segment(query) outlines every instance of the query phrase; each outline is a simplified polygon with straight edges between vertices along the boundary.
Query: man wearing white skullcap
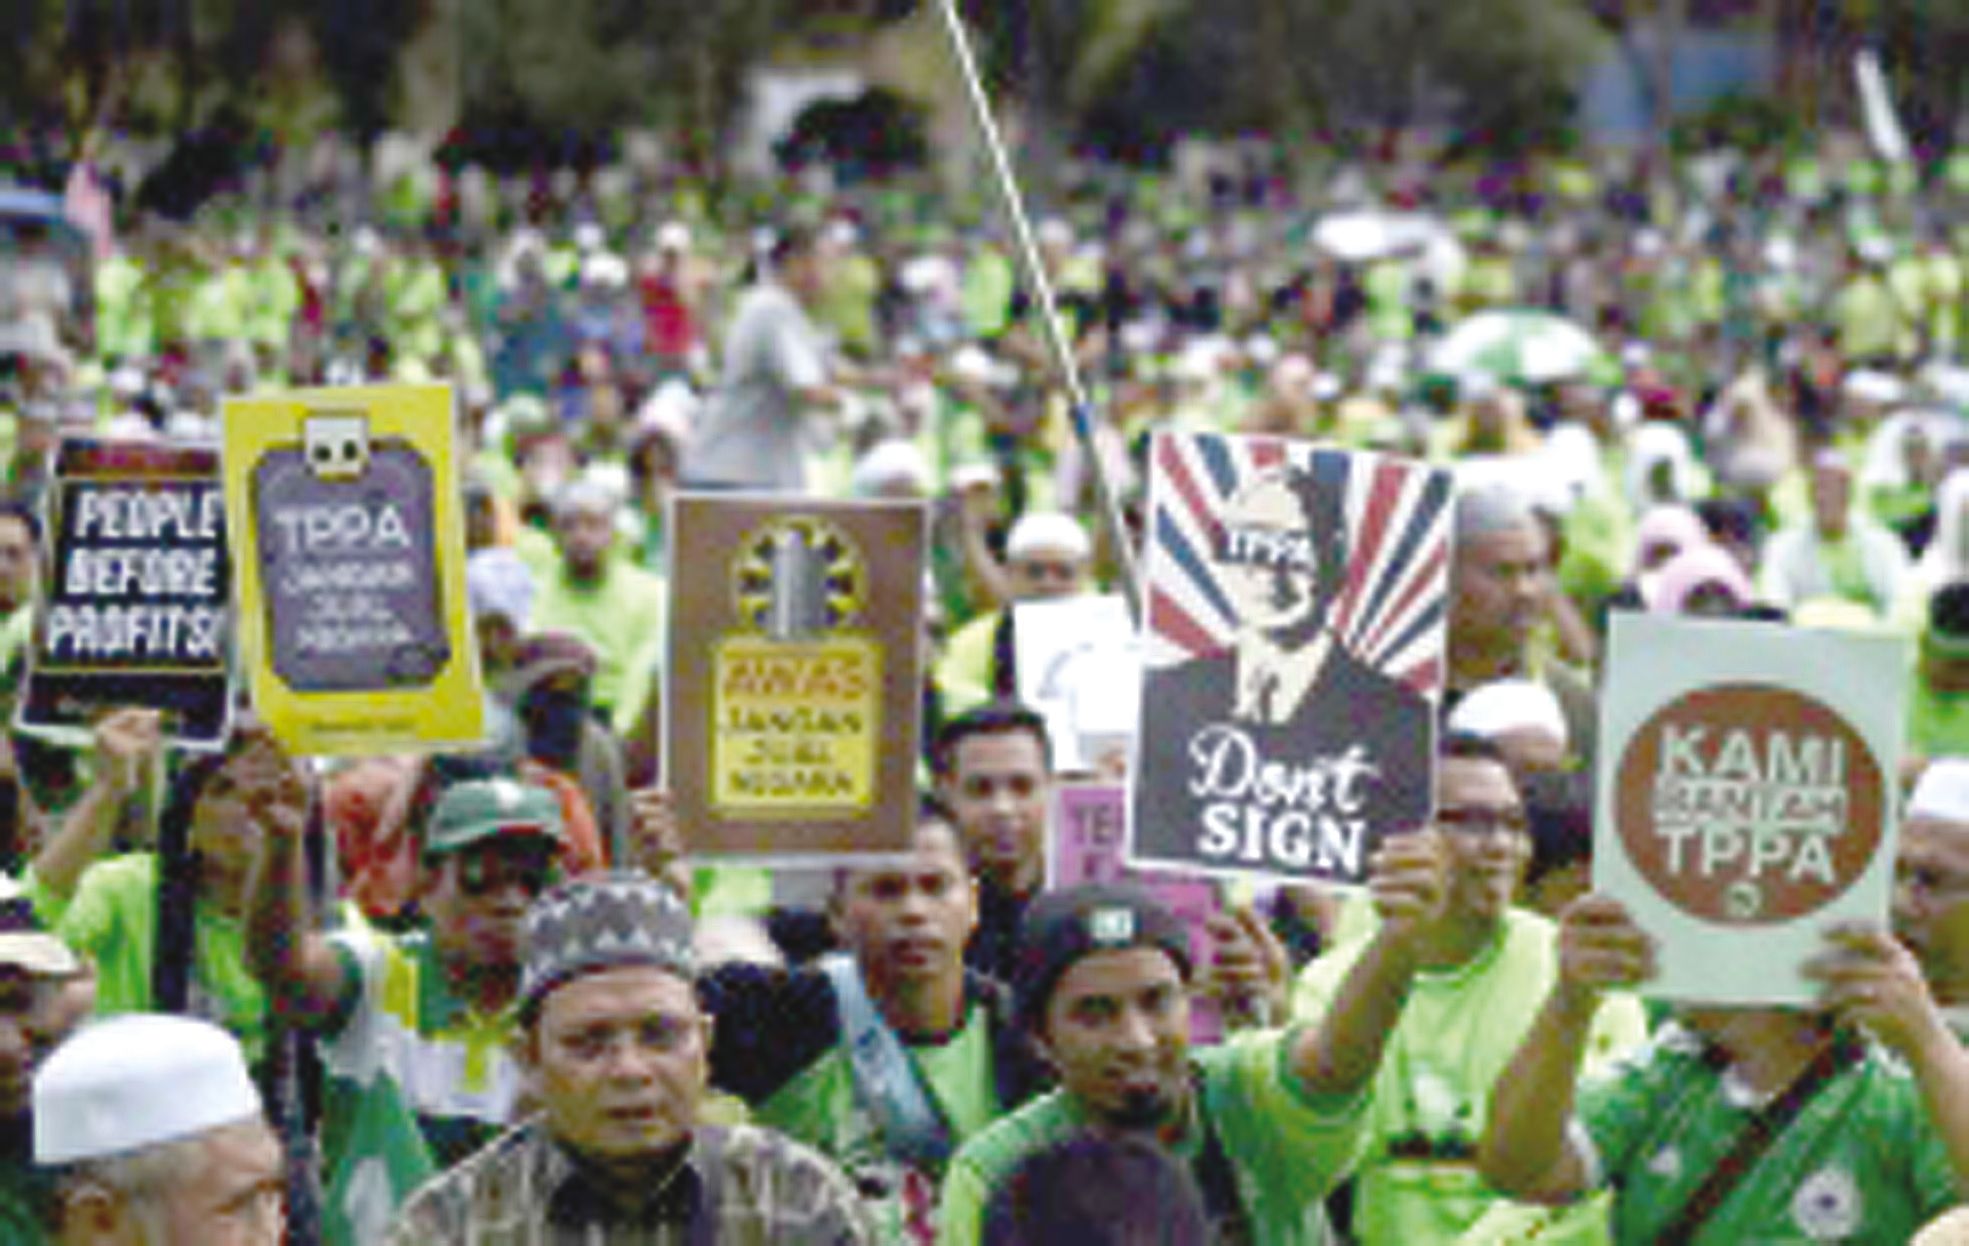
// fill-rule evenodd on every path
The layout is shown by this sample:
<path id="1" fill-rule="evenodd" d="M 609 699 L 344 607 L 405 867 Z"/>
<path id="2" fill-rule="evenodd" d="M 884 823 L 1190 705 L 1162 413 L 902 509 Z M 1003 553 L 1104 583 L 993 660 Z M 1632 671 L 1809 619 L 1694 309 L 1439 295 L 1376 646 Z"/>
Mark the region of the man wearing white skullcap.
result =
<path id="1" fill-rule="evenodd" d="M 1093 546 L 1085 528 L 1071 516 L 1060 512 L 1028 512 L 1013 525 L 1006 539 L 1006 585 L 1013 603 L 1075 596 L 1086 591 Z M 934 675 L 944 698 L 943 711 L 953 715 L 997 697 L 1016 696 L 1017 687 L 1012 668 L 1013 645 L 1009 609 L 980 614 L 951 636 Z"/>
<path id="2" fill-rule="evenodd" d="M 276 1246 L 284 1236 L 282 1156 L 237 1040 L 208 1022 L 174 1015 L 126 1014 L 86 1027 L 50 1055 L 36 1075 L 33 1087 L 35 1161 L 58 1170 L 58 1242 L 72 1246 Z"/>
<path id="3" fill-rule="evenodd" d="M 1969 1030 L 1969 757 L 1955 756 L 1932 760 L 1920 775 L 1904 809 L 1893 909 L 1895 933 L 1918 957 L 1934 995 L 1958 1035 Z"/>

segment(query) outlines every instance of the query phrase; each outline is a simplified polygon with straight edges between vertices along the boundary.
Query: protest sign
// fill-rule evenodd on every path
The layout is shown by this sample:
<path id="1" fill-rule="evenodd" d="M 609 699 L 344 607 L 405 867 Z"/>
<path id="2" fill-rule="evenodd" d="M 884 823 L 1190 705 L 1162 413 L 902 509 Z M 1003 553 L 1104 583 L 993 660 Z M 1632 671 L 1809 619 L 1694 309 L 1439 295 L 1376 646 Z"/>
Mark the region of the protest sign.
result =
<path id="1" fill-rule="evenodd" d="M 1070 773 L 1095 769 L 1110 750 L 1125 758 L 1137 718 L 1140 677 L 1139 641 L 1125 602 L 1120 595 L 1090 595 L 1016 603 L 1013 628 L 1019 701 L 1046 716 L 1055 772 Z"/>
<path id="2" fill-rule="evenodd" d="M 663 732 L 665 767 L 681 824 L 691 828 L 694 853 L 796 859 L 847 853 L 878 854 L 905 851 L 916 822 L 915 774 L 921 698 L 922 615 L 926 512 L 920 503 L 845 503 L 706 493 L 675 498 L 669 531 L 671 611 Z"/>
<path id="3" fill-rule="evenodd" d="M 224 410 L 224 463 L 228 514 L 232 516 L 240 625 L 255 706 L 285 747 L 296 754 L 331 755 L 471 747 L 483 738 L 483 705 L 477 648 L 466 609 L 463 532 L 451 391 L 445 386 L 413 385 L 300 391 L 264 398 L 227 400 Z"/>
<path id="4" fill-rule="evenodd" d="M 1373 850 L 1385 836 L 1425 825 L 1431 808 L 1435 704 L 1443 679 L 1450 480 L 1444 471 L 1377 455 L 1332 451 L 1276 438 L 1162 434 L 1152 447 L 1142 719 L 1135 752 L 1130 859 L 1138 864 L 1352 883 L 1364 882 Z"/>
<path id="5" fill-rule="evenodd" d="M 1064 783 L 1057 785 L 1047 847 L 1047 888 L 1056 889 L 1083 883 L 1128 881 L 1144 887 L 1180 919 L 1187 931 L 1192 963 L 1202 965 L 1211 951 L 1210 920 L 1222 910 L 1216 881 L 1200 874 L 1131 869 L 1125 860 L 1128 793 L 1121 784 Z M 1214 1002 L 1200 995 L 1192 1002 L 1192 1036 L 1199 1041 L 1213 1041 L 1222 1035 L 1223 1024 Z"/>
<path id="6" fill-rule="evenodd" d="M 1897 638 L 1617 612 L 1612 617 L 1596 791 L 1594 887 L 1619 899 L 1658 943 L 1660 975 L 1647 989 L 1667 999 L 1730 1004 L 1800 1004 L 1817 994 L 1798 968 L 1821 947 L 1821 929 L 1840 919 L 1886 921 L 1895 849 L 1894 779 L 1902 732 L 1905 647 Z"/>
<path id="7" fill-rule="evenodd" d="M 42 592 L 37 602 L 26 682 L 16 715 L 23 730 L 68 742 L 83 742 L 93 719 L 112 707 L 141 706 L 160 710 L 166 738 L 191 749 L 222 747 L 229 723 L 230 581 L 217 448 L 70 438 L 58 449 L 48 505 Z"/>

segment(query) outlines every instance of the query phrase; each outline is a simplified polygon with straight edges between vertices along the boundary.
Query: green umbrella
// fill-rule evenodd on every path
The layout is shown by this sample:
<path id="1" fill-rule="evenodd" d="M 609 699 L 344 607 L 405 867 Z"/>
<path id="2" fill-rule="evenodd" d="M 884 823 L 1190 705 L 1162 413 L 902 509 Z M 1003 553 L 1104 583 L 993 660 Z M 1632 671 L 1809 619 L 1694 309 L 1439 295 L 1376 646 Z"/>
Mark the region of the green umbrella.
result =
<path id="1" fill-rule="evenodd" d="M 1552 313 L 1533 310 L 1494 310 L 1479 313 L 1455 325 L 1436 346 L 1428 363 L 1431 372 L 1458 376 L 1480 371 L 1506 383 L 1539 384 L 1575 378 L 1593 371 L 1605 355 L 1591 334 L 1574 322 Z"/>

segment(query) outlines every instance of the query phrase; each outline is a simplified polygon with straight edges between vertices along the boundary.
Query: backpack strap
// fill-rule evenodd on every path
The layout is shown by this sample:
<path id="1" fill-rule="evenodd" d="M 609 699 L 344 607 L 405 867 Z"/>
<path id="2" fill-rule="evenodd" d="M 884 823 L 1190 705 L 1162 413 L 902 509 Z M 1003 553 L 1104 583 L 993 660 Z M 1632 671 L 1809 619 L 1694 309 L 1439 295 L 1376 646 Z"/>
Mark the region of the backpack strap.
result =
<path id="1" fill-rule="evenodd" d="M 954 1150 L 947 1123 L 924 1086 L 898 1035 L 880 1015 L 851 956 L 831 953 L 817 963 L 834 988 L 841 1038 L 859 1100 L 877 1123 L 891 1157 L 938 1171 Z"/>

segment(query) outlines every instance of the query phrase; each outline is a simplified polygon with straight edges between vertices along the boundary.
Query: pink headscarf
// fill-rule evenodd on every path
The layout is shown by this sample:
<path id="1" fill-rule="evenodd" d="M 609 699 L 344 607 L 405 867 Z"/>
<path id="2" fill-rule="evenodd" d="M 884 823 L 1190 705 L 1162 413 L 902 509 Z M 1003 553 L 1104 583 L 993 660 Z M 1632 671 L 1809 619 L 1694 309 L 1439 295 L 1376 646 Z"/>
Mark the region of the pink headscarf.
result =
<path id="1" fill-rule="evenodd" d="M 1651 613 L 1671 615 L 1682 613 L 1689 598 L 1701 587 L 1711 585 L 1723 588 L 1731 594 L 1740 608 L 1752 604 L 1755 599 L 1755 592 L 1748 576 L 1736 559 L 1720 546 L 1706 541 L 1686 548 L 1662 567 L 1654 581 L 1653 592 L 1645 595 Z"/>
<path id="2" fill-rule="evenodd" d="M 1643 514 L 1636 528 L 1634 573 L 1639 574 L 1647 572 L 1642 560 L 1651 547 L 1670 544 L 1680 553 L 1710 541 L 1707 530 L 1694 510 L 1684 505 L 1671 503 L 1652 506 Z"/>

